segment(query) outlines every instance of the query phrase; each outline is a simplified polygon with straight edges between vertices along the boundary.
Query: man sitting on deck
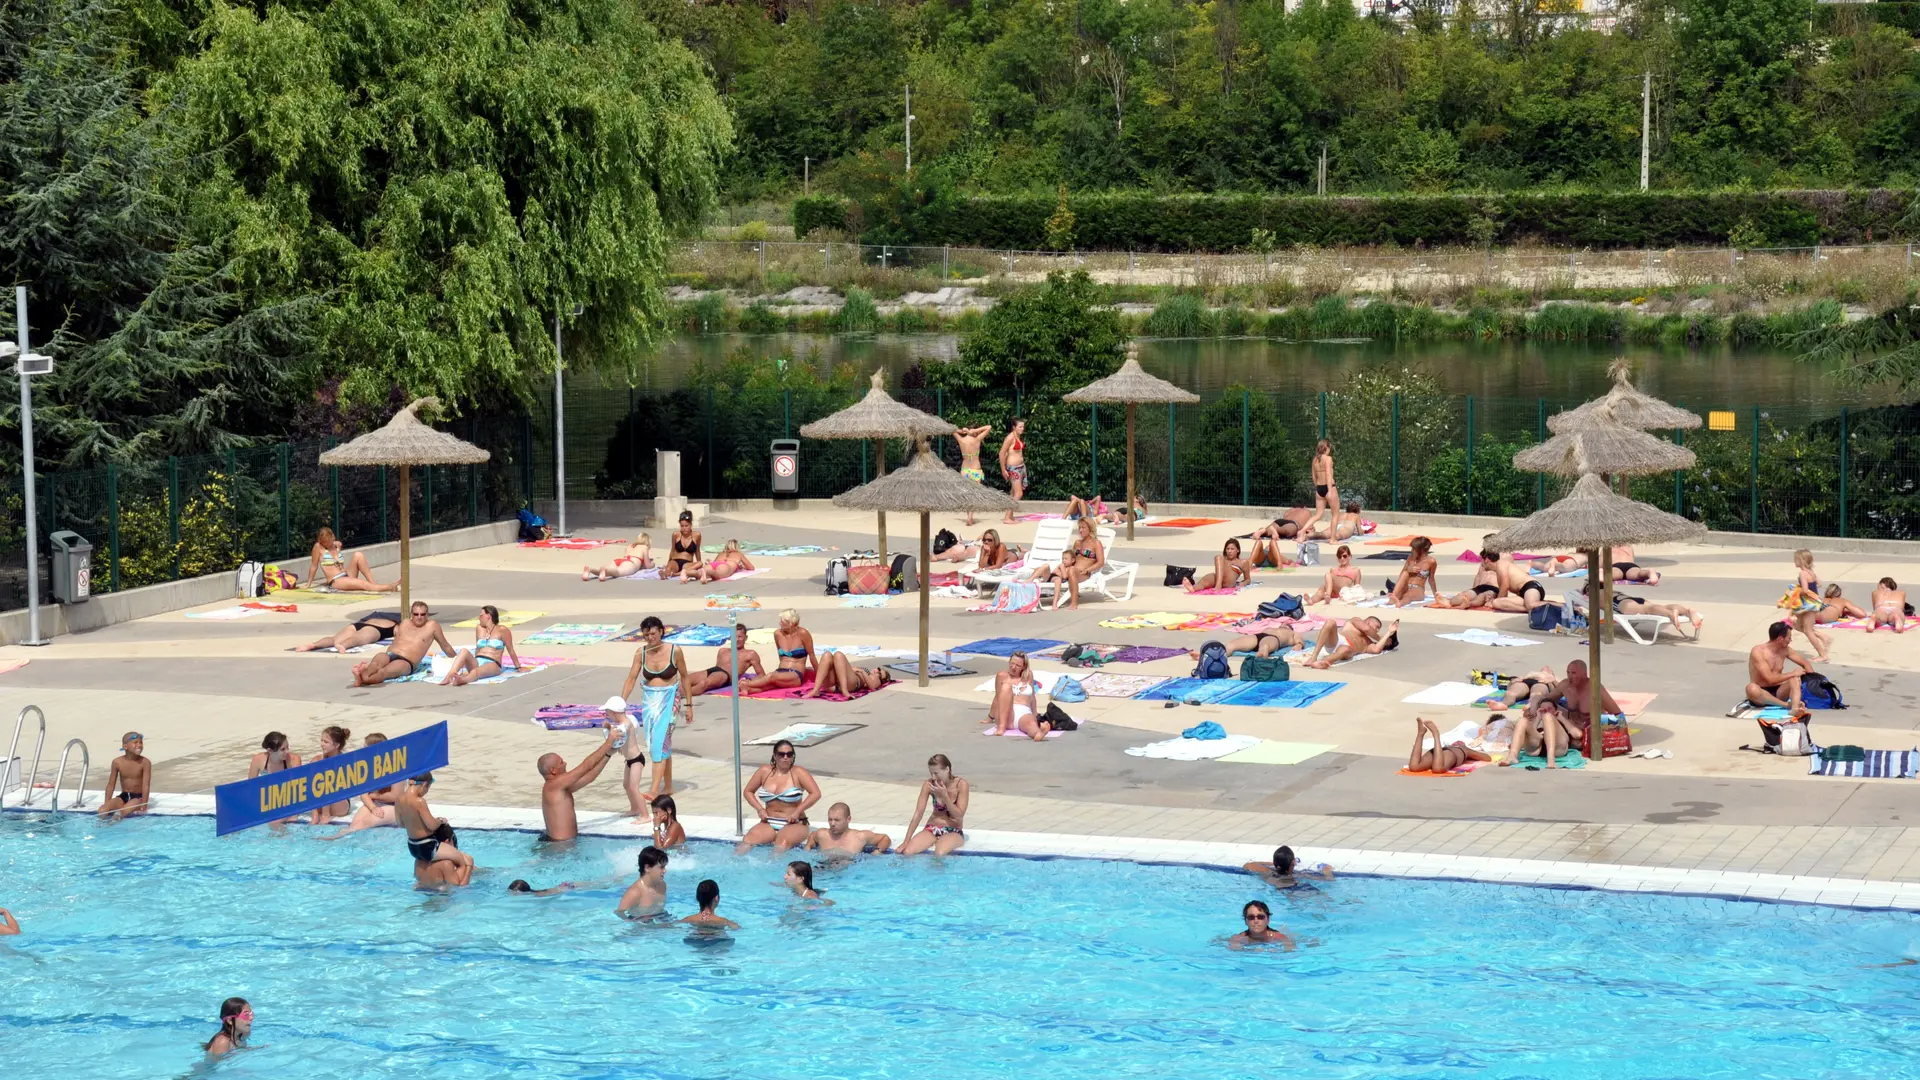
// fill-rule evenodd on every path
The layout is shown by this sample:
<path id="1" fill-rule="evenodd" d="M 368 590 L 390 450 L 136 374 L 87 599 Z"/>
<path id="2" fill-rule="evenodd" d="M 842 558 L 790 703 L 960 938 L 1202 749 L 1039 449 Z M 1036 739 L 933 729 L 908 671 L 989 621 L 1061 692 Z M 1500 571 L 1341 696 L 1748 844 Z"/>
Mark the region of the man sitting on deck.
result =
<path id="1" fill-rule="evenodd" d="M 1811 661 L 1790 648 L 1790 638 L 1794 628 L 1788 622 L 1780 621 L 1770 624 L 1768 642 L 1750 649 L 1748 669 L 1749 682 L 1746 688 L 1746 699 L 1754 705 L 1786 707 L 1796 719 L 1810 715 L 1802 700 L 1802 677 L 1814 673 Z M 1790 661 L 1802 670 L 1788 676 L 1785 666 Z"/>
<path id="2" fill-rule="evenodd" d="M 1558 704 L 1565 714 L 1570 725 L 1584 732 L 1591 719 L 1589 712 L 1593 687 L 1585 661 L 1576 660 L 1568 663 L 1566 675 L 1555 687 Z M 1622 709 L 1610 693 L 1602 685 L 1599 689 L 1601 705 L 1606 714 L 1617 715 L 1622 713 Z"/>

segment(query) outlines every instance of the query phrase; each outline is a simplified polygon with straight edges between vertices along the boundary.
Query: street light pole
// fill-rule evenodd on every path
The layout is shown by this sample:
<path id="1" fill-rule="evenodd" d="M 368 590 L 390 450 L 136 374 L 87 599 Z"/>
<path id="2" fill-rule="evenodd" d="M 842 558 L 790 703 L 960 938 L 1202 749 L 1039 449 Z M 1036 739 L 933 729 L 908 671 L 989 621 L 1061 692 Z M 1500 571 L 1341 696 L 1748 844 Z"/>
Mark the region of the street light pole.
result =
<path id="1" fill-rule="evenodd" d="M 803 157 L 803 196 L 810 195 L 810 157 Z"/>
<path id="2" fill-rule="evenodd" d="M 1643 124 L 1640 169 L 1640 190 L 1644 192 L 1649 188 L 1650 136 L 1650 94 L 1651 72 L 1643 72 Z"/>
<path id="3" fill-rule="evenodd" d="M 563 367 L 560 313 L 556 312 L 554 319 L 554 341 L 556 352 L 554 400 L 555 422 L 556 511 L 556 535 L 567 536 L 566 516 L 564 428 Z"/>
<path id="4" fill-rule="evenodd" d="M 27 285 L 16 285 L 16 300 L 18 356 L 20 365 L 20 415 L 23 457 L 23 481 L 27 582 L 28 636 L 21 644 L 38 646 L 49 643 L 41 636 L 39 621 L 39 574 L 37 550 L 37 521 L 31 397 L 26 362 L 30 355 L 27 307 Z"/>
<path id="5" fill-rule="evenodd" d="M 905 88 L 905 160 L 906 170 L 910 175 L 912 159 L 912 124 L 915 118 L 912 113 L 911 106 L 911 87 L 908 83 Z"/>

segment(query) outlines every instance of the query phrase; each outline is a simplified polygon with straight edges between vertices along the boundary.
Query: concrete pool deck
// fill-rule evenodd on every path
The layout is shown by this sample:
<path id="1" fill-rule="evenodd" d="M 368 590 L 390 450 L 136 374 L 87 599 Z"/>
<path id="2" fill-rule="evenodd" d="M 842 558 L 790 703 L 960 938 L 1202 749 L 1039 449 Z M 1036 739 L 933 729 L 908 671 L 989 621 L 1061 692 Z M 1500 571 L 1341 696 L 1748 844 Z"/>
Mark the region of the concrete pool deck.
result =
<path id="1" fill-rule="evenodd" d="M 1473 868 L 1508 859 L 1553 864 L 1584 882 L 1605 868 L 1629 868 L 1644 881 L 1775 874 L 1759 887 L 1790 899 L 1893 904 L 1920 882 L 1920 790 L 1915 781 L 1809 777 L 1806 762 L 1739 751 L 1760 736 L 1753 722 L 1723 716 L 1744 685 L 1745 649 L 1762 640 L 1793 567 L 1779 548 L 1693 545 L 1642 549 L 1639 561 L 1669 575 L 1659 587 L 1624 591 L 1704 611 L 1704 640 L 1609 645 L 1603 674 L 1610 689 L 1659 695 L 1634 722 L 1636 746 L 1672 750 L 1672 759 L 1612 759 L 1587 769 L 1555 772 L 1489 768 L 1443 783 L 1400 775 L 1417 713 L 1448 727 L 1483 710 L 1401 704 L 1407 694 L 1482 667 L 1517 672 L 1586 657 L 1577 637 L 1554 636 L 1531 648 L 1495 648 L 1434 637 L 1466 627 L 1516 630 L 1522 617 L 1410 609 L 1401 613 L 1403 648 L 1384 657 L 1298 678 L 1349 684 L 1305 709 L 1178 706 L 1102 697 L 1071 707 L 1083 729 L 1056 740 L 978 739 L 987 696 L 971 689 L 1005 663 L 989 656 L 965 661 L 978 675 L 897 688 L 848 704 L 742 701 L 742 738 L 761 738 L 797 721 L 866 725 L 799 753 L 830 801 L 849 801 L 857 820 L 901 838 L 929 753 L 945 751 L 974 786 L 970 832 L 1049 835 L 1105 853 L 1164 860 L 1183 845 L 1244 844 Z M 449 804 L 536 807 L 535 758 L 553 749 L 574 760 L 598 742 L 594 732 L 549 732 L 528 722 L 539 705 L 596 702 L 619 690 L 633 644 L 521 646 L 524 655 L 569 656 L 571 662 L 491 686 L 348 688 L 349 658 L 286 652 L 396 598 L 386 596 L 225 622 L 170 613 L 61 639 L 46 648 L 0 648 L 0 658 L 31 661 L 0 676 L 0 716 L 37 703 L 49 721 L 46 779 L 65 739 L 78 736 L 92 748 L 95 790 L 123 730 L 144 732 L 159 793 L 201 793 L 240 776 L 266 730 L 284 730 L 304 755 L 327 724 L 393 732 L 449 720 L 454 753 L 435 794 Z M 917 604 L 896 596 L 884 609 L 848 608 L 821 593 L 823 554 L 755 560 L 772 571 L 717 589 L 663 582 L 581 583 L 579 566 L 604 553 L 501 546 L 438 555 L 414 563 L 414 594 L 431 602 L 456 646 L 470 644 L 471 632 L 450 627 L 486 603 L 545 615 L 517 629 L 522 638 L 550 622 L 724 621 L 704 606 L 708 591 L 751 592 L 762 606 L 744 621 L 770 628 L 780 608 L 796 607 L 819 643 L 912 648 Z M 1012 616 L 966 613 L 967 600 L 934 599 L 934 649 L 998 635 L 1194 648 L 1217 633 L 1102 629 L 1097 623 L 1122 612 L 1248 610 L 1279 591 L 1311 591 L 1322 571 L 1267 572 L 1238 596 L 1189 596 L 1158 584 L 1164 563 L 1203 564 L 1227 537 L 1256 523 L 1245 519 L 1191 530 L 1146 530 L 1114 555 L 1143 563 L 1131 602 L 1086 601 L 1080 611 Z M 1919 638 L 1835 629 L 1831 673 L 1852 708 L 1814 716 L 1817 740 L 1883 749 L 1914 748 Z M 732 819 L 731 698 L 704 697 L 694 725 L 675 732 L 677 797 L 688 818 Z M 703 522 L 706 537 L 846 548 L 872 545 L 872 516 L 811 508 L 802 511 L 738 510 Z M 1294 766 L 1144 759 L 1123 753 L 1209 718 L 1238 734 L 1333 747 Z M 1828 554 L 1817 549 L 1819 575 L 1859 603 L 1880 575 L 1914 578 L 1920 554 Z M 1443 590 L 1465 589 L 1472 567 L 1452 560 L 1479 531 L 1429 528 L 1430 535 L 1460 537 L 1437 548 Z M 626 806 L 616 777 L 609 773 L 579 796 L 583 814 Z M 1108 671 L 1184 675 L 1192 664 L 1176 659 Z M 1397 562 L 1360 561 L 1370 587 L 1392 573 Z M 889 520 L 895 547 L 907 540 L 910 515 Z M 688 647 L 687 661 L 704 668 L 713 651 Z M 1026 522 L 1002 530 L 1017 543 L 1033 534 Z M 614 537 L 620 525 L 577 528 L 581 534 Z M 765 761 L 765 747 L 746 747 L 746 769 Z M 959 518 L 934 523 L 972 537 Z"/>

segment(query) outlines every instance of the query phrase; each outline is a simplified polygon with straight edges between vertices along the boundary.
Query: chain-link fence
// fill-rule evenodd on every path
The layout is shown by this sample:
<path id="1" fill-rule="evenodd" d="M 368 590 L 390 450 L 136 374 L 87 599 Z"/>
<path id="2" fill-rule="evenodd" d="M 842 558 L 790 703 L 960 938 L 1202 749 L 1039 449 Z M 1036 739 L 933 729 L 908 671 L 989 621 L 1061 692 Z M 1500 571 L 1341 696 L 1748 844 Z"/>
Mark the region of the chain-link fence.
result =
<path id="1" fill-rule="evenodd" d="M 1151 501 L 1248 505 L 1310 504 L 1309 460 L 1318 438 L 1333 441 L 1339 491 L 1369 510 L 1520 516 L 1546 506 L 1566 491 L 1568 480 L 1514 470 L 1512 454 L 1547 437 L 1546 419 L 1580 400 L 1455 397 L 1434 392 L 1385 394 L 1235 391 L 1206 394 L 1198 405 L 1137 407 L 1133 432 L 1138 489 Z M 1844 537 L 1920 538 L 1920 407 L 1717 406 L 1710 402 L 1676 402 L 1710 420 L 1700 431 L 1664 433 L 1696 452 L 1693 470 L 1631 479 L 1632 496 L 1723 530 Z M 858 399 L 855 390 L 701 387 L 664 393 L 606 390 L 583 379 L 570 384 L 566 395 L 567 489 L 570 498 L 651 498 L 656 490 L 655 449 L 681 453 L 681 491 L 692 499 L 765 498 L 771 494 L 770 443 Z M 1127 421 L 1123 406 L 1071 406 L 1009 389 L 957 394 L 931 390 L 901 390 L 901 400 L 961 425 L 993 424 L 983 462 L 991 484 L 1002 485 L 996 449 L 1011 419 L 1025 416 L 1032 498 L 1043 502 L 1099 492 L 1115 502 L 1125 485 Z M 873 443 L 802 440 L 800 497 L 829 498 L 877 475 Z M 531 423 L 533 488 L 542 499 L 554 493 L 550 417 Z M 948 465 L 961 464 L 955 441 L 942 438 L 937 448 Z M 885 448 L 889 467 L 903 463 L 908 447 L 896 440 Z"/>
<path id="2" fill-rule="evenodd" d="M 331 527 L 348 546 L 396 540 L 399 526 L 400 481 L 398 468 L 327 468 L 317 458 L 333 441 L 276 445 L 86 469 L 41 472 L 36 479 L 41 595 L 48 598 L 48 538 L 54 531 L 75 531 L 94 545 L 91 589 L 102 593 L 234 569 L 242 559 L 279 562 L 304 579 L 306 555 L 320 526 Z M 525 502 L 532 423 L 524 417 L 501 423 L 471 421 L 455 425 L 454 432 L 492 451 L 493 459 L 483 465 L 411 469 L 412 533 L 421 535 L 512 517 Z M 0 501 L 7 524 L 0 531 L 0 611 L 26 605 L 24 501 L 20 477 L 0 479 Z"/>

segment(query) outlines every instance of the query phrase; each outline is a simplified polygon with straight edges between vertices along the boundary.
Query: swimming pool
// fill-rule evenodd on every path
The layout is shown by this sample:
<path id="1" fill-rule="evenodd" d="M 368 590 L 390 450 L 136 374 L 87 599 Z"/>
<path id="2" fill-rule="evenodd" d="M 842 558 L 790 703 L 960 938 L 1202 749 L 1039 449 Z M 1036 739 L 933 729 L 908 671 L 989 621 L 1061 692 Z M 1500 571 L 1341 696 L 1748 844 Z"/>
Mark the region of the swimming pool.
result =
<path id="1" fill-rule="evenodd" d="M 14 909 L 28 933 L 0 941 L 0 1057 L 14 1076 L 146 1077 L 181 1074 L 195 1062 L 223 997 L 247 996 L 255 1007 L 254 1049 L 220 1064 L 219 1073 L 283 1078 L 655 1077 L 888 1078 L 1271 1077 L 1277 1068 L 1317 1077 L 1870 1077 L 1920 1076 L 1920 968 L 1865 969 L 1920 953 L 1920 922 L 1914 914 L 1494 885 L 1352 877 L 1289 899 L 1237 873 L 1102 861 L 964 857 L 941 863 L 880 858 L 817 874 L 833 908 L 799 907 L 778 884 L 783 861 L 698 843 L 668 867 L 672 908 L 686 914 L 701 877 L 722 884 L 721 912 L 744 925 L 730 944 L 695 946 L 685 931 L 625 923 L 610 912 L 633 871 L 637 842 L 588 839 L 566 854 L 537 853 L 529 833 L 462 831 L 484 871 L 475 887 L 451 898 L 413 893 L 400 834 L 391 828 L 323 844 L 303 828 L 214 838 L 209 818 L 149 819 L 116 824 L 0 813 L 0 905 Z M 1220 944 L 1249 897 L 1272 902 L 1276 921 L 1310 943 L 1296 953 L 1232 952 Z M 546 899 L 507 895 L 511 878 L 605 882 L 604 887 Z"/>

